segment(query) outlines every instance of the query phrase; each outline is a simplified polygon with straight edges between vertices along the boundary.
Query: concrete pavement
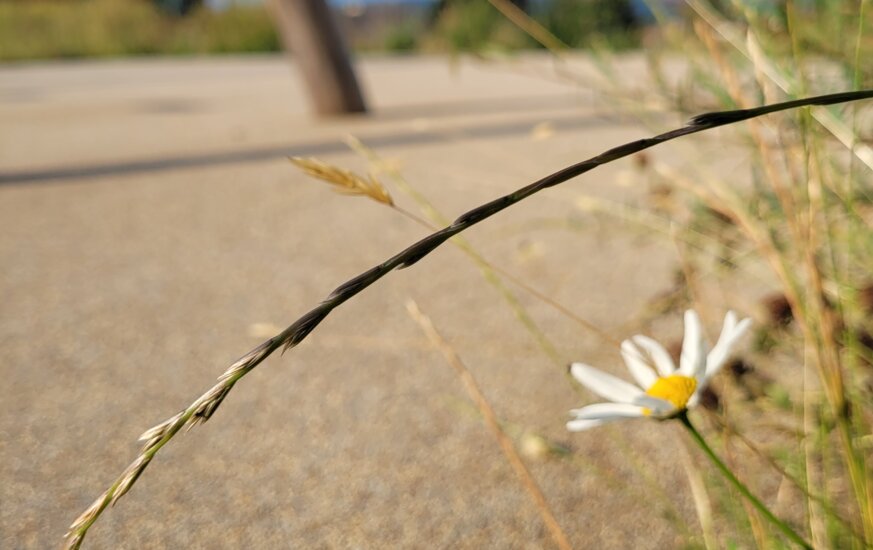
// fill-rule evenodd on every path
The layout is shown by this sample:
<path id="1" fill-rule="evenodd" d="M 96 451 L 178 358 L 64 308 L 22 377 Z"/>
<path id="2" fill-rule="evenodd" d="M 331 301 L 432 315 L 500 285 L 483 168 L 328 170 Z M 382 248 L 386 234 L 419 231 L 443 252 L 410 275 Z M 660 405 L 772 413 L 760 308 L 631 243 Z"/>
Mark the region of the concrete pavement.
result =
<path id="1" fill-rule="evenodd" d="M 367 117 L 312 121 L 295 72 L 279 57 L 121 61 L 0 67 L 0 350 L 0 548 L 45 548 L 58 544 L 67 526 L 135 458 L 138 434 L 180 410 L 207 388 L 231 361 L 309 309 L 343 281 L 378 263 L 425 234 L 420 227 L 385 207 L 332 193 L 292 168 L 286 155 L 314 156 L 362 172 L 367 165 L 341 142 L 350 132 L 399 165 L 407 179 L 449 217 L 611 146 L 649 133 L 614 116 L 598 94 L 551 79 L 549 60 L 534 56 L 499 65 L 435 58 L 365 59 L 360 68 L 375 113 Z M 646 423 L 572 436 L 564 431 L 565 411 L 583 402 L 564 376 L 566 361 L 583 360 L 622 373 L 618 350 L 536 299 L 512 287 L 562 356 L 551 362 L 465 255 L 448 245 L 412 268 L 394 273 L 332 314 L 300 347 L 272 358 L 239 383 L 212 420 L 167 444 L 130 493 L 102 516 L 85 541 L 90 548 L 483 548 L 541 548 L 552 544 L 535 509 L 490 435 L 467 404 L 461 383 L 406 314 L 404 300 L 414 298 L 466 361 L 512 434 L 539 433 L 573 450 L 573 459 L 530 458 L 530 465 L 570 539 L 580 548 L 666 548 L 684 543 L 682 522 L 698 531 L 687 485 L 673 446 L 661 443 L 673 427 Z M 622 162 L 533 198 L 468 232 L 468 237 L 487 258 L 606 330 L 628 323 L 651 297 L 670 287 L 674 263 L 670 244 L 587 225 L 571 231 L 565 222 L 583 216 L 574 204 L 583 193 L 637 201 L 640 189 L 615 184 L 634 177 L 630 162 Z M 627 459 L 628 443 L 670 493 L 679 523 L 659 499 L 639 497 L 650 490 Z M 659 327 L 659 336 L 681 334 L 672 319 Z M 417 212 L 415 203 L 393 188 L 398 203 Z"/>

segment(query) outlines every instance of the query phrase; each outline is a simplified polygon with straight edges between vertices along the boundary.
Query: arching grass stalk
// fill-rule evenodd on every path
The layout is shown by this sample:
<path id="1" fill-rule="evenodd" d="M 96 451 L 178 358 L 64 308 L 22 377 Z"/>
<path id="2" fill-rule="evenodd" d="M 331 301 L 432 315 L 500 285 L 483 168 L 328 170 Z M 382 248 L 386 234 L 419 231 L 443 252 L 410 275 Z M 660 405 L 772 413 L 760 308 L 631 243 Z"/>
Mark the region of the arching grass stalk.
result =
<path id="1" fill-rule="evenodd" d="M 112 485 L 106 490 L 72 523 L 66 536 L 66 547 L 72 549 L 80 547 L 88 531 L 108 506 L 115 503 L 131 488 L 159 450 L 183 428 L 191 428 L 210 419 L 237 382 L 273 353 L 281 349 L 288 350 L 297 346 L 334 310 L 394 270 L 412 266 L 456 235 L 537 193 L 560 184 L 601 166 L 675 139 L 777 112 L 808 106 L 822 106 L 873 98 L 873 89 L 824 95 L 782 102 L 749 109 L 704 113 L 693 118 L 687 125 L 647 138 L 640 139 L 614 147 L 596 156 L 567 167 L 465 213 L 448 226 L 429 235 L 376 266 L 340 285 L 320 303 L 281 332 L 245 354 L 226 369 L 215 385 L 185 409 L 144 433 L 140 438 L 145 444 L 138 456 Z M 354 193 L 373 191 L 361 188 L 358 181 Z"/>
<path id="2" fill-rule="evenodd" d="M 691 435 L 693 440 L 697 443 L 721 473 L 761 514 L 792 541 L 803 548 L 812 549 L 811 545 L 785 522 L 776 516 L 742 483 L 716 454 L 690 421 L 688 417 L 687 411 L 683 411 L 678 418 Z"/>

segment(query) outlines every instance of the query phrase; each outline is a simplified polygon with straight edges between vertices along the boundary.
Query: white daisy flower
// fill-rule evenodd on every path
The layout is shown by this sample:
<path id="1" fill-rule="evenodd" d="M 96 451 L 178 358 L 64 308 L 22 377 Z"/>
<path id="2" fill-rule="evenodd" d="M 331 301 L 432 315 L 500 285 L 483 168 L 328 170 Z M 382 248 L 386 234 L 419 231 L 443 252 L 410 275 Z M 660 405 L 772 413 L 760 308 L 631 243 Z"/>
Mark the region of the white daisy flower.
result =
<path id="1" fill-rule="evenodd" d="M 581 431 L 613 421 L 641 417 L 652 417 L 658 419 L 672 418 L 698 403 L 701 393 L 709 381 L 725 363 L 732 347 L 750 326 L 751 319 L 738 320 L 732 310 L 726 315 L 722 332 L 715 346 L 708 353 L 699 317 L 695 311 L 689 309 L 685 314 L 685 332 L 678 370 L 666 349 L 652 338 L 639 335 L 621 343 L 621 354 L 638 386 L 582 363 L 573 363 L 569 369 L 573 377 L 594 393 L 612 402 L 595 404 L 569 411 L 574 418 L 566 424 L 569 431 Z"/>

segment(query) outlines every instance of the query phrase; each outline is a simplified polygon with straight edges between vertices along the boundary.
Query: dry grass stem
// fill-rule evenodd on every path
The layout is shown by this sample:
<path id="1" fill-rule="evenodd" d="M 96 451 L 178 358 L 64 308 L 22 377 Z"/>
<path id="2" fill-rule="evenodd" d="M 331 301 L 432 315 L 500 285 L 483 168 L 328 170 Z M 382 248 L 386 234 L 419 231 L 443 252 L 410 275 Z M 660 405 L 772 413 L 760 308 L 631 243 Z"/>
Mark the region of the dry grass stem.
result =
<path id="1" fill-rule="evenodd" d="M 822 493 L 822 478 L 820 470 L 819 451 L 816 447 L 817 435 L 817 423 L 814 410 L 814 403 L 818 401 L 812 397 L 813 391 L 811 390 L 812 374 L 809 365 L 804 362 L 803 368 L 802 423 L 804 436 L 801 442 L 804 455 L 806 484 L 810 492 Z M 812 541 L 816 548 L 827 548 L 827 530 L 821 501 L 811 498 L 807 493 L 807 512 Z"/>
<path id="2" fill-rule="evenodd" d="M 775 164 L 772 147 L 763 136 L 764 124 L 761 120 L 750 121 L 748 127 L 753 140 L 759 151 L 759 156 L 768 180 L 773 187 L 785 212 L 789 228 L 797 233 L 796 224 L 795 203 L 783 174 Z M 739 76 L 731 65 L 726 61 L 709 27 L 697 20 L 694 25 L 695 29 L 707 48 L 727 85 L 727 89 L 738 106 L 747 107 L 751 104 L 751 100 L 747 98 L 743 91 Z"/>
<path id="3" fill-rule="evenodd" d="M 555 57 L 560 59 L 560 54 L 564 51 L 568 50 L 569 46 L 564 43 L 557 37 L 523 10 L 513 3 L 507 0 L 488 0 L 490 4 L 511 22 L 550 51 Z"/>
<path id="4" fill-rule="evenodd" d="M 419 325 L 432 344 L 442 353 L 446 361 L 458 374 L 470 398 L 478 408 L 488 428 L 496 438 L 505 456 L 536 505 L 545 524 L 558 547 L 564 550 L 572 548 L 565 534 L 558 523 L 544 495 L 516 450 L 512 441 L 502 429 L 496 414 L 482 392 L 475 379 L 451 346 L 439 333 L 429 318 L 423 314 L 414 301 L 408 300 L 406 306 L 410 315 Z"/>
<path id="5" fill-rule="evenodd" d="M 718 548 L 712 511 L 712 505 L 703 475 L 697 463 L 692 459 L 688 447 L 688 443 L 683 439 L 683 445 L 681 455 L 682 462 L 687 476 L 695 508 L 700 524 L 706 550 L 714 550 Z"/>
<path id="6" fill-rule="evenodd" d="M 796 85 L 789 76 L 779 69 L 775 63 L 766 59 L 759 52 L 755 58 L 747 49 L 747 41 L 732 23 L 725 21 L 712 7 L 701 0 L 685 0 L 687 4 L 705 23 L 709 25 L 741 54 L 753 62 L 760 72 L 769 79 L 786 94 L 794 96 L 797 92 Z M 863 143 L 853 131 L 851 127 L 842 122 L 832 113 L 825 109 L 813 109 L 812 114 L 813 119 L 830 133 L 859 160 L 869 168 L 873 170 L 873 148 Z"/>

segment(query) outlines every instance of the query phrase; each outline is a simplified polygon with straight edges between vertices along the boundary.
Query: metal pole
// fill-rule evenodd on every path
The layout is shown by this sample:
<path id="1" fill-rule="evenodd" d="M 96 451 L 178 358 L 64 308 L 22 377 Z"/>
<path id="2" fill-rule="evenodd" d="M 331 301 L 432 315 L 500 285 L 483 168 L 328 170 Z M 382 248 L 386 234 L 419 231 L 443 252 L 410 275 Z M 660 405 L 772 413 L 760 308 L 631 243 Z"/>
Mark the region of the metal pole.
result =
<path id="1" fill-rule="evenodd" d="M 316 114 L 325 115 L 366 112 L 366 105 L 341 34 L 332 13 L 325 0 L 272 0 L 272 9 L 285 49 L 291 51 L 301 72 Z"/>

